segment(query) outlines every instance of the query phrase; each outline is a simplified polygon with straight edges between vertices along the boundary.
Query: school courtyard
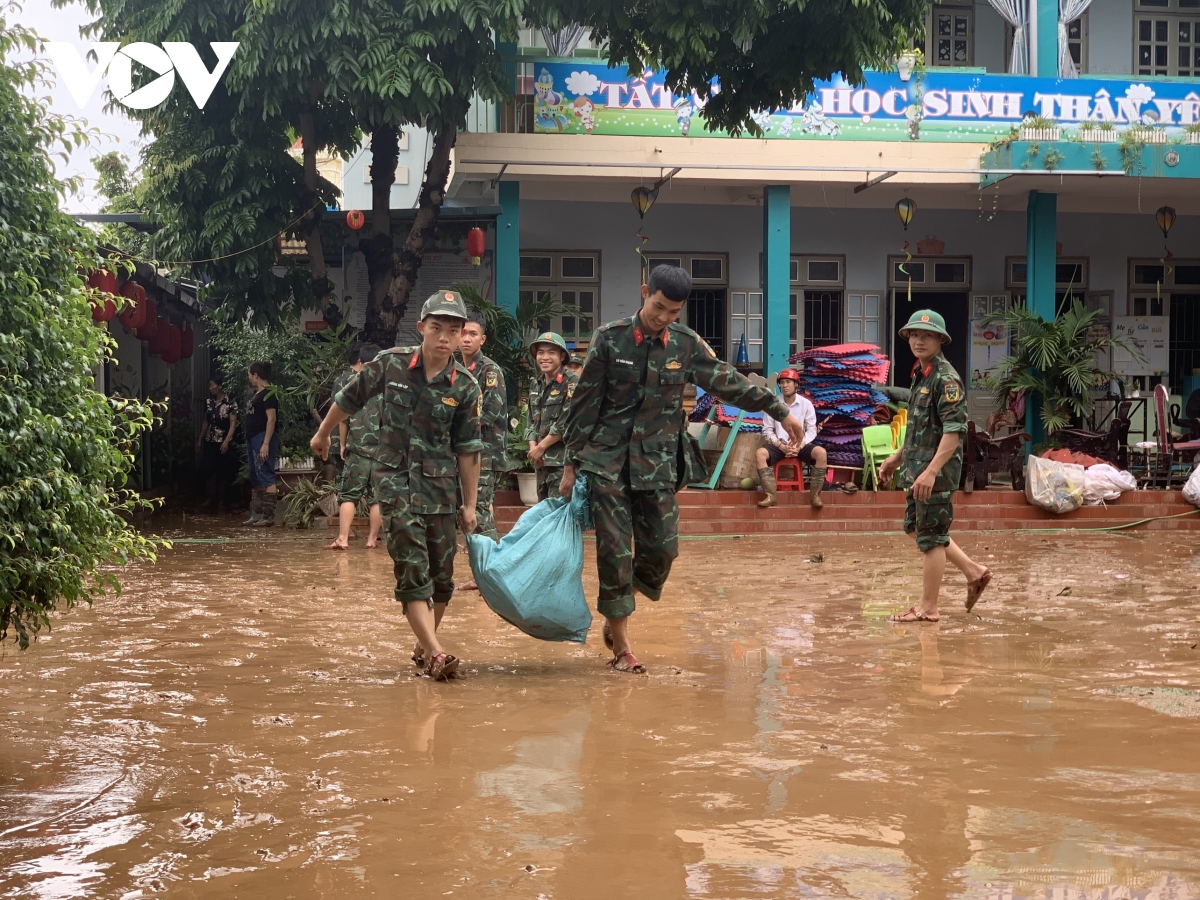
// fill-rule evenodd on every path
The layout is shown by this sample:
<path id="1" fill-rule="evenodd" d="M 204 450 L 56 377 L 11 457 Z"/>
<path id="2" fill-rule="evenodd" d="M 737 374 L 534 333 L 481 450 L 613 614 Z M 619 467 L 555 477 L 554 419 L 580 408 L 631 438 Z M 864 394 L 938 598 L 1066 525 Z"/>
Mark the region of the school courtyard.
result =
<path id="1" fill-rule="evenodd" d="M 441 684 L 414 675 L 409 631 L 391 597 L 391 565 L 385 551 L 325 552 L 326 531 L 254 533 L 206 520 L 174 518 L 159 527 L 178 542 L 153 565 L 131 572 L 121 595 L 56 618 L 54 630 L 25 652 L 0 649 L 0 705 L 6 737 L 0 756 L 0 895 L 13 898 L 283 897 L 660 898 L 1196 898 L 1200 894 L 1200 632 L 1195 603 L 1200 554 L 1190 530 L 962 532 L 958 538 L 998 576 L 973 616 L 962 612 L 962 585 L 948 574 L 940 624 L 892 625 L 886 615 L 909 607 L 919 590 L 919 559 L 899 534 L 828 533 L 686 538 L 662 603 L 642 603 L 634 621 L 636 649 L 651 672 L 642 678 L 608 672 L 597 621 L 586 646 L 538 643 L 491 614 L 477 594 L 458 594 L 444 626 L 445 644 L 465 660 L 463 679 Z M 590 539 L 585 585 L 594 597 L 595 572 Z"/>

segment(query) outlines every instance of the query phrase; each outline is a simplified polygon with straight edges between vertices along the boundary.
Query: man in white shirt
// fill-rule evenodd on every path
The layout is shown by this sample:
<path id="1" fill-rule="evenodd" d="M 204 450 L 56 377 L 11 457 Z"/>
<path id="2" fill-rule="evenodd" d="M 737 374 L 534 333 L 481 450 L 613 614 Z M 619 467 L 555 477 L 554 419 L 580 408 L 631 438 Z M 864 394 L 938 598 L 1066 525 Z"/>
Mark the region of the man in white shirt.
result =
<path id="1" fill-rule="evenodd" d="M 817 433 L 816 413 L 813 404 L 798 393 L 799 373 L 791 368 L 781 371 L 777 379 L 784 404 L 788 406 L 792 414 L 804 424 L 803 444 L 791 442 L 781 423 L 763 413 L 763 430 L 764 446 L 757 450 L 757 465 L 765 497 L 757 506 L 764 508 L 775 506 L 777 490 L 773 467 L 782 460 L 794 458 L 811 466 L 809 485 L 810 504 L 815 510 L 824 507 L 820 495 L 827 471 L 827 454 L 824 448 L 814 443 Z"/>

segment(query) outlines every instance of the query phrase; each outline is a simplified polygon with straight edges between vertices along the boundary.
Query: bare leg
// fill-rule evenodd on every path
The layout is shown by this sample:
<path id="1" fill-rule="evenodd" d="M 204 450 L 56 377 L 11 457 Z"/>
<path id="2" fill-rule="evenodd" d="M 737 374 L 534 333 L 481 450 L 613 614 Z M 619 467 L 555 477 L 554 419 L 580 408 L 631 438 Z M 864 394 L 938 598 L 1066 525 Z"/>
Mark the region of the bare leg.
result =
<path id="1" fill-rule="evenodd" d="M 420 646 L 425 649 L 427 659 L 444 651 L 436 638 L 436 622 L 435 613 L 425 601 L 411 601 L 406 604 L 405 615 Z M 445 604 L 437 604 L 443 607 Z"/>
<path id="2" fill-rule="evenodd" d="M 918 611 L 929 618 L 938 618 L 938 601 L 941 585 L 945 570 L 947 555 L 945 547 L 937 546 L 925 553 L 923 561 L 923 577 L 921 601 Z"/>
<path id="3" fill-rule="evenodd" d="M 974 561 L 951 539 L 950 543 L 946 549 L 946 559 L 963 573 L 969 582 L 975 580 L 980 577 L 987 571 L 987 567 Z"/>
<path id="4" fill-rule="evenodd" d="M 757 468 L 761 470 L 768 467 L 769 454 L 766 447 L 761 447 L 756 450 L 756 456 Z"/>
<path id="5" fill-rule="evenodd" d="M 433 630 L 436 632 L 444 616 L 447 609 L 448 603 L 444 602 L 436 602 L 434 605 L 433 618 Z M 423 642 L 418 633 L 418 641 L 414 651 L 414 656 L 427 658 L 425 650 L 429 645 Z M 414 626 L 414 634 L 416 630 Z"/>
<path id="6" fill-rule="evenodd" d="M 378 547 L 378 538 L 382 525 L 383 520 L 380 505 L 374 503 L 370 508 L 370 528 L 368 538 L 365 546 L 369 549 L 373 549 Z M 348 528 L 346 528 L 347 536 L 348 537 Z"/>
<path id="7" fill-rule="evenodd" d="M 631 650 L 627 632 L 628 628 L 629 616 L 618 618 L 610 618 L 606 619 L 613 641 L 613 652 L 615 656 Z"/>
<path id="8" fill-rule="evenodd" d="M 342 502 L 339 508 L 339 536 L 325 548 L 327 549 L 339 549 L 344 550 L 348 548 L 348 542 L 356 508 L 354 502 Z"/>

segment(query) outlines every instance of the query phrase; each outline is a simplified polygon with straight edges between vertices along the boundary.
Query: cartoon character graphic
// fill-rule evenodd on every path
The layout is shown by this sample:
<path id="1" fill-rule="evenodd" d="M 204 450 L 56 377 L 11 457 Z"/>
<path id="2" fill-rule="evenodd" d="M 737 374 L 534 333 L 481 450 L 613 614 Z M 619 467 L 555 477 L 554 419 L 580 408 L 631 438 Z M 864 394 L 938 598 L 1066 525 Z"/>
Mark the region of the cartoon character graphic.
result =
<path id="1" fill-rule="evenodd" d="M 751 113 L 751 120 L 761 129 L 764 136 L 772 131 L 772 116 L 770 111 L 766 110 L 761 110 Z"/>
<path id="2" fill-rule="evenodd" d="M 562 131 L 569 120 L 568 115 L 564 108 L 564 99 L 562 94 L 554 90 L 554 80 L 549 71 L 543 67 L 534 85 L 534 115 L 536 128 L 545 131 Z"/>
<path id="3" fill-rule="evenodd" d="M 594 115 L 595 105 L 588 97 L 580 96 L 575 99 L 573 106 L 574 114 L 580 121 L 587 133 L 591 133 L 595 129 L 596 125 Z"/>
<path id="4" fill-rule="evenodd" d="M 801 115 L 802 132 L 808 134 L 818 134 L 832 137 L 840 133 L 840 125 L 835 121 L 826 117 L 819 103 L 813 103 L 812 105 L 804 108 Z"/>
<path id="5" fill-rule="evenodd" d="M 691 96 L 676 98 L 673 103 L 673 107 L 676 113 L 678 125 L 682 136 L 688 136 L 690 129 L 691 120 L 696 110 L 695 106 L 693 105 Z"/>
<path id="6" fill-rule="evenodd" d="M 793 126 L 793 117 L 789 115 L 784 117 L 782 122 L 780 124 L 777 132 L 780 137 L 785 138 L 790 136 Z"/>

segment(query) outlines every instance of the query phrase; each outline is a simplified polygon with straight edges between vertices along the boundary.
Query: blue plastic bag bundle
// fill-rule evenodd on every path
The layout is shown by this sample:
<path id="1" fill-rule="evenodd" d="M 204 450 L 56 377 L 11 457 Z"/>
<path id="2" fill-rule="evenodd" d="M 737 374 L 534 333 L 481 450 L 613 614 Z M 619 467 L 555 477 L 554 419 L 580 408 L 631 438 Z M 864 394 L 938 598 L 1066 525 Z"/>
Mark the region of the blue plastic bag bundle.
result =
<path id="1" fill-rule="evenodd" d="M 522 515 L 512 530 L 497 543 L 483 535 L 467 535 L 468 554 L 474 578 L 488 606 L 501 617 L 527 634 L 540 640 L 584 643 L 593 618 L 584 596 L 582 581 L 583 557 L 583 530 L 591 528 L 585 477 L 577 479 L 571 501 L 556 497 L 541 501 Z"/>

